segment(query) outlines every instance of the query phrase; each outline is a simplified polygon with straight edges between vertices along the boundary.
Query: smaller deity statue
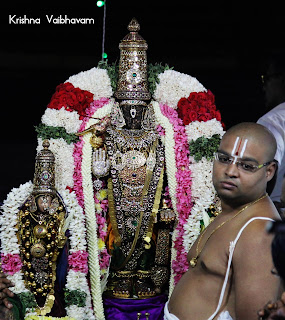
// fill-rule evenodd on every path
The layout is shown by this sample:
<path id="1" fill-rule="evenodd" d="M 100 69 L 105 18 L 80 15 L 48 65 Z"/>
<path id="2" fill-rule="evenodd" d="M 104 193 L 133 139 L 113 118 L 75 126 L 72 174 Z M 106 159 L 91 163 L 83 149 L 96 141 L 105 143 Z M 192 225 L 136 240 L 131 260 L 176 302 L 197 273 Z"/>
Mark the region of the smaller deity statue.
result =
<path id="1" fill-rule="evenodd" d="M 32 194 L 26 200 L 20 208 L 18 215 L 17 235 L 20 249 L 20 255 L 22 263 L 22 271 L 24 278 L 24 283 L 29 295 L 29 299 L 33 301 L 32 305 L 35 312 L 39 315 L 52 315 L 61 316 L 65 314 L 62 304 L 64 298 L 58 296 L 58 291 L 56 287 L 57 274 L 56 274 L 59 256 L 67 240 L 64 231 L 64 224 L 66 216 L 66 211 L 62 200 L 55 188 L 55 159 L 53 153 L 48 149 L 49 143 L 46 139 L 43 143 L 44 149 L 40 151 L 36 157 L 35 171 Z M 54 305 L 56 310 L 52 311 Z M 29 307 L 32 307 L 30 302 Z"/>

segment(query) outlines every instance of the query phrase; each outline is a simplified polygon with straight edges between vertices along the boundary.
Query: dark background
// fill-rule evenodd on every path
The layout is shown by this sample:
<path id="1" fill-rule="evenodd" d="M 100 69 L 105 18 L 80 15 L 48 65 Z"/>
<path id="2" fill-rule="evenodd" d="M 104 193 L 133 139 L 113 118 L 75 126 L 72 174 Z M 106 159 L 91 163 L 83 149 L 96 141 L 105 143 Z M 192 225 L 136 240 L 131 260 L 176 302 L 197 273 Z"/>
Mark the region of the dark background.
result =
<path id="1" fill-rule="evenodd" d="M 264 106 L 261 79 L 263 60 L 269 53 L 285 51 L 284 3 L 277 1 L 251 3 L 223 1 L 129 1 L 107 0 L 106 32 L 105 49 L 108 55 L 108 61 L 112 62 L 119 59 L 118 43 L 128 33 L 127 26 L 132 17 L 136 17 L 141 25 L 140 33 L 148 43 L 148 63 L 160 62 L 168 64 L 178 71 L 194 76 L 207 88 L 215 94 L 217 106 L 227 127 L 242 121 L 256 121 L 264 112 Z M 5 198 L 10 189 L 33 178 L 36 138 L 33 126 L 40 123 L 41 117 L 57 85 L 65 81 L 69 76 L 96 66 L 101 57 L 102 44 L 103 8 L 98 8 L 95 1 L 79 1 L 70 3 L 65 1 L 49 2 L 40 1 L 36 6 L 33 0 L 19 3 L 6 1 L 1 7 L 0 52 L 1 109 L 0 164 L 0 201 Z M 81 18 L 95 18 L 95 25 L 49 25 L 45 16 L 50 14 Z M 9 24 L 9 14 L 19 17 L 41 18 L 41 25 Z"/>

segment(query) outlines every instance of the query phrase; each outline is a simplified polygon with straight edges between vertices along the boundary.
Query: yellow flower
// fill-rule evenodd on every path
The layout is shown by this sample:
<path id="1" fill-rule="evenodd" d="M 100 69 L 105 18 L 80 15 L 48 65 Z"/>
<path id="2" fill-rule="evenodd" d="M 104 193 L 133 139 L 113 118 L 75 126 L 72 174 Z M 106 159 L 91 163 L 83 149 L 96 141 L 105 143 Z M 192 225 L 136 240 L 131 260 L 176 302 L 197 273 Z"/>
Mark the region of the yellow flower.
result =
<path id="1" fill-rule="evenodd" d="M 102 239 L 98 239 L 98 249 L 101 250 L 105 248 L 105 243 Z"/>
<path id="2" fill-rule="evenodd" d="M 97 199 L 101 201 L 107 198 L 107 189 L 101 189 L 97 194 Z"/>

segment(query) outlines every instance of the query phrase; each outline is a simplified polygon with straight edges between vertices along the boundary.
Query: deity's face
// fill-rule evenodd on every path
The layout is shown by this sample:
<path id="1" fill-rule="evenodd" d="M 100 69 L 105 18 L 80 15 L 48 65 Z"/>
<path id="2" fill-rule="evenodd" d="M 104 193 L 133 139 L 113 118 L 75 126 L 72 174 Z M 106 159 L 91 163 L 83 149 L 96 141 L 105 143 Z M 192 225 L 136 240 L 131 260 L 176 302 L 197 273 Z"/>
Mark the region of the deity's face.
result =
<path id="1" fill-rule="evenodd" d="M 126 124 L 126 128 L 129 129 L 141 129 L 141 124 L 145 108 L 144 106 L 140 105 L 133 106 L 131 105 L 123 105 L 121 107 L 124 117 Z"/>
<path id="2" fill-rule="evenodd" d="M 44 212 L 48 211 L 51 205 L 52 201 L 52 197 L 49 195 L 40 195 L 36 200 L 36 202 L 38 209 L 40 212 Z"/>
<path id="3" fill-rule="evenodd" d="M 240 165 L 239 161 L 256 166 L 260 165 L 272 160 L 267 158 L 266 146 L 259 141 L 257 141 L 250 136 L 246 136 L 234 134 L 228 134 L 223 137 L 219 149 L 220 152 L 227 157 L 233 160 L 231 164 L 217 160 L 214 161 L 213 172 L 213 183 L 216 190 L 222 200 L 227 203 L 234 205 L 242 205 L 256 199 L 265 193 L 267 183 L 273 176 L 275 168 L 272 168 L 272 164 L 262 167 L 254 172 L 247 171 Z"/>

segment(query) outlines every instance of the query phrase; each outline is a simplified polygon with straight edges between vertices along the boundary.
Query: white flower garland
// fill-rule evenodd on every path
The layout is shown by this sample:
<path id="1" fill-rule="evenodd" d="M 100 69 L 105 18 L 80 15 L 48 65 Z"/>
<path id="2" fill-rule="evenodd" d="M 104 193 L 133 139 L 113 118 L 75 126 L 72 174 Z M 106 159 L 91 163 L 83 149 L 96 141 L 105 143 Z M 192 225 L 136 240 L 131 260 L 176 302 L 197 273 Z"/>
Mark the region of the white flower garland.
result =
<path id="1" fill-rule="evenodd" d="M 50 144 L 49 149 L 54 153 L 55 159 L 55 185 L 57 190 L 66 188 L 66 186 L 73 187 L 74 182 L 73 180 L 74 166 L 75 168 L 73 156 L 74 143 L 69 144 L 62 138 L 56 139 L 50 138 L 49 141 Z M 42 142 L 43 142 L 42 138 L 38 138 L 38 142 L 37 153 L 42 149 Z"/>
<path id="2" fill-rule="evenodd" d="M 66 82 L 72 83 L 74 87 L 78 87 L 82 90 L 86 90 L 92 93 L 94 100 L 97 100 L 104 97 L 109 99 L 113 93 L 110 79 L 106 70 L 95 67 L 87 71 L 84 71 L 70 77 Z"/>
<path id="3" fill-rule="evenodd" d="M 24 202 L 28 197 L 32 191 L 33 185 L 31 181 L 30 181 L 17 188 L 13 188 L 7 196 L 2 207 L 3 213 L 0 217 L 0 221 L 1 229 L 0 227 L 1 250 L 1 254 L 16 254 L 20 255 L 20 247 L 18 242 L 17 233 L 18 214 L 19 208 Z M 22 269 L 12 275 L 7 274 L 7 279 L 14 283 L 16 285 L 12 287 L 9 289 L 16 294 L 24 293 L 25 292 L 29 292 L 24 283 Z M 27 315 L 36 315 L 36 313 L 29 309 L 27 309 Z"/>
<path id="4" fill-rule="evenodd" d="M 161 125 L 165 130 L 165 154 L 166 170 L 168 179 L 168 183 L 169 191 L 173 206 L 173 210 L 174 210 L 177 217 L 176 198 L 176 186 L 177 188 L 176 175 L 177 170 L 176 166 L 175 155 L 174 146 L 175 148 L 174 132 L 173 127 L 168 118 L 163 115 L 160 109 L 159 103 L 153 100 L 152 104 L 155 116 L 157 123 Z"/>
<path id="5" fill-rule="evenodd" d="M 33 186 L 32 182 L 27 182 L 26 184 L 22 185 L 18 188 L 13 188 L 7 197 L 2 207 L 3 213 L 0 217 L 0 224 L 1 254 L 20 254 L 20 248 L 17 237 L 17 231 L 16 227 L 17 223 L 17 215 L 20 207 L 32 192 Z M 67 219 L 65 226 L 65 229 L 69 229 L 71 234 L 70 239 L 70 252 L 74 252 L 80 250 L 86 250 L 86 240 L 85 219 L 82 208 L 78 204 L 74 192 L 69 193 L 69 190 L 60 190 L 60 194 L 69 214 L 71 215 L 72 219 Z M 72 290 L 78 290 L 86 292 L 86 307 L 69 306 L 66 309 L 68 316 L 77 320 L 91 319 L 95 319 L 92 309 L 90 293 L 86 276 L 87 275 L 81 272 L 76 272 L 71 269 L 68 271 L 66 288 Z M 10 275 L 6 277 L 16 285 L 10 290 L 17 294 L 30 291 L 25 287 L 22 270 Z M 36 313 L 28 309 L 26 315 L 29 319 L 30 316 L 36 316 Z M 39 319 L 50 318 L 48 317 L 36 317 Z"/>
<path id="6" fill-rule="evenodd" d="M 79 131 L 80 126 L 82 122 L 83 121 L 79 119 L 79 115 L 77 112 L 73 112 L 67 111 L 64 107 L 59 110 L 55 109 L 47 108 L 41 119 L 42 123 L 48 126 L 57 127 L 61 127 L 65 128 L 66 132 L 69 133 L 75 133 Z"/>
<path id="7" fill-rule="evenodd" d="M 202 92 L 206 90 L 202 84 L 195 78 L 189 75 L 178 72 L 174 70 L 167 70 L 158 75 L 159 83 L 156 87 L 154 94 L 154 99 L 160 103 L 165 104 L 175 109 L 176 109 L 179 101 L 182 97 L 188 98 L 191 92 Z"/>
<path id="8" fill-rule="evenodd" d="M 224 132 L 223 128 L 221 124 L 217 119 L 214 118 L 208 121 L 204 122 L 202 122 L 196 121 L 192 122 L 186 126 L 185 125 L 185 129 L 187 136 L 188 143 L 192 140 L 196 140 L 200 137 L 204 136 L 206 138 L 211 138 L 214 134 L 218 134 L 222 137 L 224 133 Z"/>
<path id="9" fill-rule="evenodd" d="M 21 205 L 26 199 L 32 191 L 33 185 L 31 181 L 24 184 L 21 184 L 19 188 L 13 188 L 4 201 L 2 208 L 4 214 L 0 216 L 0 229 L 1 249 L 1 253 L 6 254 L 10 253 L 13 254 L 20 254 L 20 250 L 19 245 L 17 240 L 14 236 L 15 227 L 18 221 L 17 214 Z"/>
<path id="10" fill-rule="evenodd" d="M 65 230 L 68 229 L 70 230 L 70 238 L 69 236 L 70 244 L 70 252 L 83 251 L 87 251 L 86 240 L 86 236 L 85 217 L 82 209 L 79 205 L 77 201 L 75 193 L 64 189 L 59 191 L 68 210 L 70 217 L 67 218 L 64 227 Z M 86 303 L 85 307 L 79 307 L 75 305 L 70 306 L 66 307 L 67 315 L 76 319 L 77 320 L 91 319 L 95 319 L 92 309 L 90 290 L 89 289 L 87 280 L 87 276 L 85 273 L 78 271 L 76 272 L 70 268 L 67 275 L 66 284 L 66 289 L 73 290 L 78 290 L 82 291 L 86 293 Z"/>
<path id="11" fill-rule="evenodd" d="M 194 204 L 186 224 L 183 227 L 185 231 L 183 238 L 183 245 L 187 253 L 198 236 L 200 232 L 200 220 L 203 220 L 206 227 L 209 223 L 209 217 L 207 213 L 207 210 L 214 201 L 215 195 L 215 191 L 213 186 L 211 177 L 212 173 L 212 169 L 213 163 L 204 158 L 198 163 L 194 161 L 190 166 L 192 174 L 192 200 Z"/>
<path id="12" fill-rule="evenodd" d="M 84 145 L 82 151 L 82 181 L 84 200 L 84 205 L 86 217 L 87 236 L 89 259 L 89 267 L 91 287 L 91 292 L 93 300 L 93 305 L 96 319 L 102 320 L 105 319 L 104 312 L 100 279 L 100 267 L 98 257 L 97 225 L 95 212 L 96 212 L 95 207 L 91 165 L 92 165 L 92 147 L 90 143 L 90 140 L 92 133 L 90 132 L 83 136 Z M 98 118 L 100 119 L 110 114 L 113 106 L 113 99 L 108 104 L 96 111 L 93 115 L 94 118 Z M 88 128 L 92 125 L 98 122 L 98 120 L 92 118 L 86 123 L 86 128 Z"/>
<path id="13" fill-rule="evenodd" d="M 18 215 L 19 208 L 24 202 L 32 191 L 33 185 L 31 181 L 24 184 L 21 184 L 19 188 L 13 188 L 4 201 L 2 208 L 3 213 L 0 217 L 0 231 L 1 249 L 1 253 L 6 255 L 10 253 L 11 254 L 16 254 L 20 255 L 20 248 L 17 237 L 16 233 L 17 231 L 16 226 L 18 222 L 17 213 Z M 10 290 L 17 294 L 23 292 L 28 292 L 24 284 L 22 271 L 18 271 L 12 275 L 7 275 L 8 279 L 16 285 L 10 289 Z"/>
<path id="14" fill-rule="evenodd" d="M 216 193 L 212 181 L 212 173 L 213 161 L 206 160 L 204 157 L 197 163 L 192 156 L 189 167 L 192 174 L 192 189 L 191 187 L 193 206 L 187 222 L 183 227 L 185 232 L 183 238 L 183 245 L 187 253 L 188 252 L 200 233 L 200 222 L 202 219 L 206 227 L 210 221 L 207 210 L 214 201 Z M 195 121 L 185 127 L 188 143 L 192 140 L 196 140 L 200 137 L 211 138 L 215 133 L 222 137 L 224 133 L 221 123 L 215 119 L 204 122 Z"/>
<path id="15" fill-rule="evenodd" d="M 177 170 L 176 166 L 175 155 L 175 148 L 174 150 L 175 145 L 174 132 L 173 126 L 170 122 L 168 118 L 162 114 L 158 101 L 153 101 L 152 104 L 155 116 L 157 123 L 161 125 L 165 130 L 165 156 L 166 168 L 170 198 L 171 198 L 173 209 L 178 218 L 176 195 L 176 190 L 177 186 L 176 175 Z M 177 255 L 177 251 L 174 247 L 174 241 L 177 235 L 177 231 L 175 229 L 172 236 L 171 255 L 171 261 L 175 260 Z M 174 286 L 174 274 L 172 268 L 170 268 L 169 292 L 172 293 Z"/>

